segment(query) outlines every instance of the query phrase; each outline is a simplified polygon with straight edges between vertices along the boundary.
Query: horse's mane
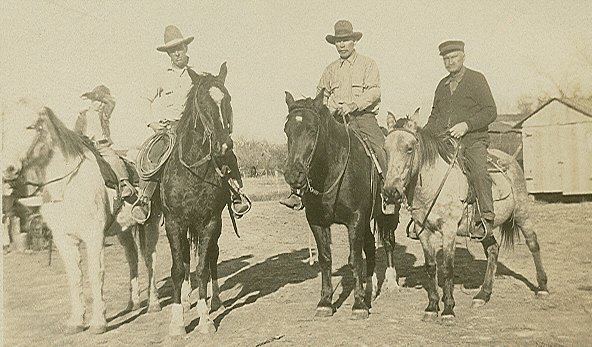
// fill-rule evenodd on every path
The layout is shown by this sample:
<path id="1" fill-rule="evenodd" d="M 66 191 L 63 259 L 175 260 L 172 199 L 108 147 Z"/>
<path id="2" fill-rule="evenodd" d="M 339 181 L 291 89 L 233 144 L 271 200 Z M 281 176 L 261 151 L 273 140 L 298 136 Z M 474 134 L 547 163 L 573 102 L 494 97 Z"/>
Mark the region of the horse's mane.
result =
<path id="1" fill-rule="evenodd" d="M 202 127 L 207 128 L 213 131 L 215 130 L 213 122 L 222 116 L 226 119 L 232 120 L 232 115 L 231 98 L 228 91 L 221 81 L 211 74 L 206 73 L 202 75 L 198 75 L 194 78 L 192 86 L 188 93 L 183 112 L 177 128 L 179 132 L 188 129 L 197 129 L 200 123 Z M 219 109 L 215 102 L 209 94 L 209 88 L 215 87 L 221 90 L 224 95 Z M 203 119 L 209 123 L 203 124 Z"/>
<path id="2" fill-rule="evenodd" d="M 69 129 L 63 123 L 50 108 L 44 106 L 43 112 L 47 117 L 48 130 L 52 140 L 60 149 L 66 158 L 79 157 L 84 156 L 85 145 L 80 135 Z"/>
<path id="3" fill-rule="evenodd" d="M 420 153 L 419 158 L 419 168 L 423 167 L 426 165 L 433 165 L 438 156 L 442 158 L 448 165 L 452 159 L 454 151 L 454 145 L 451 140 L 451 138 L 447 133 L 439 134 L 435 134 L 430 130 L 417 127 L 416 135 L 419 142 Z M 407 124 L 410 120 L 406 118 L 403 118 L 396 121 L 395 125 L 395 129 L 400 128 L 405 129 Z"/>

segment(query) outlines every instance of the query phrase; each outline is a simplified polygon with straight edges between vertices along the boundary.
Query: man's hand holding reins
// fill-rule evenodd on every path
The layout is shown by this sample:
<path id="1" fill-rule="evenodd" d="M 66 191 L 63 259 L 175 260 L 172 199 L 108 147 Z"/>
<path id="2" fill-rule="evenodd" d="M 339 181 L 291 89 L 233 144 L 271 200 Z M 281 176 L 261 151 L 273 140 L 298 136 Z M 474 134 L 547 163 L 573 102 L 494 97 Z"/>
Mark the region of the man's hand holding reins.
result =
<path id="1" fill-rule="evenodd" d="M 353 102 L 349 103 L 340 103 L 338 108 L 337 109 L 337 114 L 340 116 L 346 116 L 358 110 L 358 109 L 357 105 Z"/>
<path id="2" fill-rule="evenodd" d="M 463 136 L 467 133 L 468 129 L 469 128 L 467 123 L 466 122 L 462 122 L 455 125 L 449 129 L 449 132 L 451 136 L 457 139 L 461 138 Z"/>

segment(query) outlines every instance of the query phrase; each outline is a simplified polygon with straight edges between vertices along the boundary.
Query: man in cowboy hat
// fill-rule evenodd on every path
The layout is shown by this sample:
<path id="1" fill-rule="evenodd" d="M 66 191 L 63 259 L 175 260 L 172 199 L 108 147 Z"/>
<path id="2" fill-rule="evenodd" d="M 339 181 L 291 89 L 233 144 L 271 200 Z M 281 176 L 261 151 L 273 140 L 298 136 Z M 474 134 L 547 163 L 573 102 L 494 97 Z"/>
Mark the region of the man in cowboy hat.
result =
<path id="1" fill-rule="evenodd" d="M 110 91 L 105 85 L 99 85 L 92 90 L 81 95 L 82 98 L 90 100 L 91 102 L 88 108 L 80 113 L 77 119 L 74 127 L 74 131 L 87 137 L 92 142 L 99 153 L 106 162 L 110 165 L 120 182 L 122 198 L 128 197 L 135 194 L 135 190 L 129 181 L 129 175 L 124 162 L 116 153 L 112 147 L 113 142 L 110 136 L 110 118 L 115 106 L 115 99 L 111 96 Z"/>
<path id="2" fill-rule="evenodd" d="M 384 150 L 384 134 L 377 122 L 376 117 L 378 113 L 381 94 L 380 89 L 380 80 L 378 67 L 374 60 L 358 53 L 355 49 L 356 44 L 362 37 L 362 33 L 354 31 L 351 23 L 346 20 L 338 20 L 334 26 L 335 35 L 328 34 L 325 38 L 328 43 L 334 45 L 340 57 L 326 67 L 317 86 L 317 94 L 324 89 L 325 103 L 331 113 L 341 119 L 348 119 L 350 127 L 360 133 L 367 145 L 371 147 L 382 171 L 386 169 L 386 154 Z M 280 203 L 292 208 L 298 208 L 302 206 L 298 192 L 293 192 L 288 198 L 280 200 Z M 394 213 L 394 206 L 385 206 L 385 212 Z"/>
<path id="3" fill-rule="evenodd" d="M 436 134 L 448 132 L 451 136 L 460 140 L 467 166 L 469 179 L 472 183 L 476 192 L 478 205 L 483 223 L 474 231 L 473 238 L 481 239 L 491 232 L 495 215 L 493 206 L 492 189 L 492 182 L 487 169 L 487 150 L 489 143 L 488 127 L 497 117 L 496 105 L 488 84 L 483 74 L 465 67 L 464 62 L 464 42 L 453 40 L 444 42 L 439 45 L 439 53 L 443 59 L 444 65 L 449 74 L 440 81 L 436 89 L 431 114 L 424 128 Z"/>
<path id="4" fill-rule="evenodd" d="M 175 25 L 170 25 L 165 28 L 163 45 L 157 47 L 157 51 L 167 53 L 171 61 L 171 65 L 159 77 L 150 95 L 146 98 L 148 102 L 145 113 L 147 117 L 146 123 L 155 133 L 169 129 L 174 129 L 182 114 L 187 95 L 192 86 L 192 76 L 198 76 L 188 64 L 189 58 L 187 54 L 188 46 L 194 39 L 193 35 L 185 38 Z M 138 203 L 132 208 L 132 216 L 139 221 L 145 221 L 150 215 L 150 206 L 149 202 L 158 184 L 156 181 L 146 181 L 140 180 L 140 195 Z M 248 210 L 249 206 L 243 202 L 241 195 L 232 193 L 233 209 L 240 215 Z M 236 161 L 228 162 L 233 176 L 240 175 Z M 230 178 L 235 180 L 236 186 L 243 188 L 241 179 Z"/>

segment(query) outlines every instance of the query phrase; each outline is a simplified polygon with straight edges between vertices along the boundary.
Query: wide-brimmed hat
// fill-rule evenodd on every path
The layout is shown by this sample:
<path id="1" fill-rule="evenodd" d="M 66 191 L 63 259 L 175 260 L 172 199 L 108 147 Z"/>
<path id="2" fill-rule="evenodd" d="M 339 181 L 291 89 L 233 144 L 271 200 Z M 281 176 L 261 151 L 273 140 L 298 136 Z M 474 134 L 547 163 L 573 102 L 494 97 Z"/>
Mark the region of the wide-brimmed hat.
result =
<path id="1" fill-rule="evenodd" d="M 340 20 L 335 23 L 334 27 L 335 35 L 330 34 L 326 36 L 326 41 L 333 45 L 338 40 L 352 40 L 356 41 L 360 40 L 363 34 L 360 32 L 353 32 L 353 26 L 350 21 L 344 20 Z"/>
<path id="2" fill-rule="evenodd" d="M 457 40 L 451 40 L 443 42 L 438 46 L 441 57 L 449 53 L 456 51 L 460 51 L 464 52 L 464 47 L 465 45 L 463 41 Z"/>
<path id="3" fill-rule="evenodd" d="M 109 88 L 108 88 L 104 85 L 97 85 L 92 91 L 82 94 L 81 97 L 86 98 L 87 98 L 93 101 L 97 101 L 106 102 L 107 98 L 111 97 Z"/>
<path id="4" fill-rule="evenodd" d="M 157 50 L 161 52 L 165 52 L 169 49 L 173 47 L 177 46 L 183 43 L 190 44 L 195 38 L 191 36 L 184 38 L 181 32 L 175 25 L 170 25 L 165 28 L 164 37 L 164 45 L 157 47 Z"/>

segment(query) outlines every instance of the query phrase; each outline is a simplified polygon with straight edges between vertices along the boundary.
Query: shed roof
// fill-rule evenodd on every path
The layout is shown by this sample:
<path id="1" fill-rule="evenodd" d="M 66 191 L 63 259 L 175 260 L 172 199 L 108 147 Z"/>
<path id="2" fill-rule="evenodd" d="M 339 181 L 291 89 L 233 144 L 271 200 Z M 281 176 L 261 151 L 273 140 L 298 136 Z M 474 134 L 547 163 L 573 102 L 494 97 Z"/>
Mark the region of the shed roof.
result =
<path id="1" fill-rule="evenodd" d="M 548 105 L 555 101 L 559 102 L 570 108 L 575 110 L 588 117 L 592 117 L 592 102 L 586 99 L 579 99 L 557 98 L 552 98 L 546 102 L 529 115 L 514 125 L 514 128 L 521 128 L 524 122 L 533 116 Z"/>

